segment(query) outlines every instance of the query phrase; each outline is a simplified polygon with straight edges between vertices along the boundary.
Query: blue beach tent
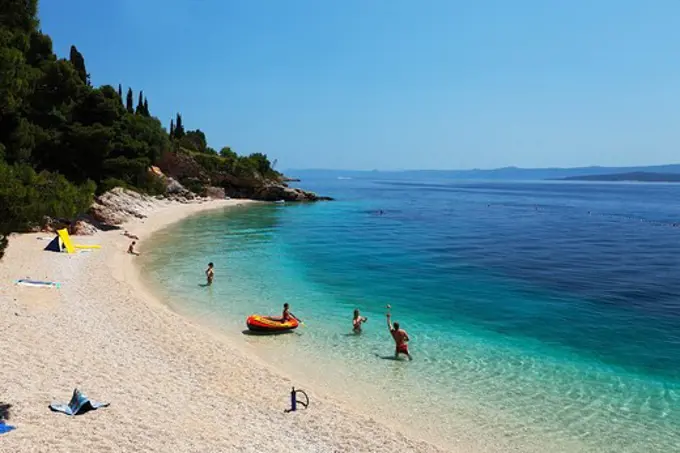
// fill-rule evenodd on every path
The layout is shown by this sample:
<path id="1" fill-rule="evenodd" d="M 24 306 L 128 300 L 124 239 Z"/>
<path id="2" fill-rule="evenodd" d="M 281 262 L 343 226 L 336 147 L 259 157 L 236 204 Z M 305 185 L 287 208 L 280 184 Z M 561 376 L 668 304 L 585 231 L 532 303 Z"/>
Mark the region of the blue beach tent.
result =
<path id="1" fill-rule="evenodd" d="M 64 247 L 63 243 L 60 237 L 58 235 L 54 237 L 54 238 L 45 248 L 46 251 L 62 252 Z"/>

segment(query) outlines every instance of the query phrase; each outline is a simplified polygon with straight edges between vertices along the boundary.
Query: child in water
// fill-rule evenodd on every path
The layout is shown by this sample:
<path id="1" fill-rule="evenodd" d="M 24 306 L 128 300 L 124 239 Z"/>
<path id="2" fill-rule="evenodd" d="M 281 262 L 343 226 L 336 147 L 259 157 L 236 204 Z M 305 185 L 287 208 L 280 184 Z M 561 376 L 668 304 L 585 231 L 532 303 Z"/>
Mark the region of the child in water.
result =
<path id="1" fill-rule="evenodd" d="M 360 334 L 362 331 L 362 324 L 366 322 L 367 321 L 367 317 L 365 317 L 361 316 L 359 310 L 355 308 L 353 318 L 353 332 L 356 334 Z"/>
<path id="2" fill-rule="evenodd" d="M 285 322 L 289 321 L 293 318 L 289 310 L 289 304 L 284 302 L 282 316 L 280 321 L 285 323 Z"/>

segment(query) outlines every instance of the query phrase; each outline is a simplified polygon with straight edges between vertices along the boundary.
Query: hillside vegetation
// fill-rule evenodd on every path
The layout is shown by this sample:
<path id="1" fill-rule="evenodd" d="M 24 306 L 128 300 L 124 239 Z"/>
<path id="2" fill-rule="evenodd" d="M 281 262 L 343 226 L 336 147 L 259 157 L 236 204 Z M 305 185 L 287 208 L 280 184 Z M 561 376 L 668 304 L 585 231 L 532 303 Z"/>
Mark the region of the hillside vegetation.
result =
<path id="1" fill-rule="evenodd" d="M 148 170 L 153 164 L 198 194 L 211 185 L 218 185 L 234 196 L 257 196 L 257 188 L 282 182 L 282 175 L 275 171 L 267 156 L 260 153 L 240 157 L 227 146 L 217 152 L 208 146 L 205 134 L 199 130 L 185 130 L 181 115 L 177 115 L 166 130 L 159 119 L 151 115 L 150 103 L 142 91 L 136 93 L 119 85 L 92 86 L 84 57 L 73 45 L 67 59 L 54 55 L 51 37 L 39 30 L 38 0 L 3 0 L 0 4 L 0 241 L 11 231 L 23 231 L 38 224 L 44 216 L 70 218 L 88 209 L 94 197 L 118 185 L 151 194 L 161 194 L 166 190 L 167 181 Z"/>

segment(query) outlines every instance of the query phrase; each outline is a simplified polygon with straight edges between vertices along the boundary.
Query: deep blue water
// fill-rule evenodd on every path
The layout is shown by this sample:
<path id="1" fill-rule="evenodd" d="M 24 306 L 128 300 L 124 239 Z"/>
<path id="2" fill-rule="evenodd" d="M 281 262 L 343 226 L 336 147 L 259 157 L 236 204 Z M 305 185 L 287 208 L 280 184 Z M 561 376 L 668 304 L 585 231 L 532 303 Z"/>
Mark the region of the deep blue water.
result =
<path id="1" fill-rule="evenodd" d="M 680 445 L 680 186 L 663 184 L 612 184 L 548 182 L 462 182 L 423 180 L 363 180 L 305 180 L 303 187 L 336 197 L 336 202 L 301 205 L 265 205 L 193 217 L 158 234 L 146 258 L 150 277 L 162 283 L 172 307 L 218 324 L 222 329 L 237 332 L 247 314 L 254 312 L 278 312 L 283 301 L 290 302 L 295 313 L 307 322 L 299 334 L 274 343 L 262 339 L 247 340 L 282 359 L 283 365 L 317 361 L 316 378 L 340 383 L 351 392 L 377 387 L 399 389 L 391 395 L 412 409 L 410 424 L 420 424 L 440 445 L 462 436 L 500 436 L 505 446 L 534 452 L 550 444 L 552 451 L 671 451 Z M 379 358 L 393 352 L 383 319 L 386 302 L 412 338 L 413 363 L 387 363 Z M 355 306 L 370 318 L 362 338 L 348 337 L 351 313 Z M 199 287 L 206 261 L 216 262 L 216 284 L 208 289 Z"/>

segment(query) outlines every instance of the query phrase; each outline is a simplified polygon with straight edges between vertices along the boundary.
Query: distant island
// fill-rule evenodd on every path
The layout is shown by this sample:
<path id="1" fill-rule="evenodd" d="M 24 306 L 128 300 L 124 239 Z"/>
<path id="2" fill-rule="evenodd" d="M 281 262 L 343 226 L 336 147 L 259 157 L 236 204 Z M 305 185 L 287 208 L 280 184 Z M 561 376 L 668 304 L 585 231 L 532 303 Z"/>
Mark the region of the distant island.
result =
<path id="1" fill-rule="evenodd" d="M 637 174 L 645 174 L 662 175 L 664 181 L 677 181 L 680 174 L 680 164 L 625 167 L 608 167 L 598 166 L 567 168 L 530 168 L 508 167 L 493 169 L 445 170 L 416 170 L 388 171 L 366 170 L 362 171 L 343 169 L 336 170 L 330 169 L 289 169 L 284 172 L 287 176 L 306 180 L 313 179 L 336 179 L 340 178 L 365 179 L 420 179 L 424 177 L 431 178 L 459 180 L 516 181 L 561 180 L 571 178 L 594 177 L 598 180 L 606 176 L 615 175 L 626 175 L 626 179 Z M 649 180 L 636 177 L 635 180 Z M 661 181 L 656 178 L 652 181 Z"/>
<path id="2" fill-rule="evenodd" d="M 613 182 L 621 182 L 625 181 L 632 182 L 669 182 L 676 183 L 680 182 L 680 174 L 674 173 L 666 173 L 644 172 L 639 171 L 637 172 L 632 172 L 608 174 L 571 176 L 562 178 L 554 178 L 551 180 L 572 181 L 590 181 Z"/>

